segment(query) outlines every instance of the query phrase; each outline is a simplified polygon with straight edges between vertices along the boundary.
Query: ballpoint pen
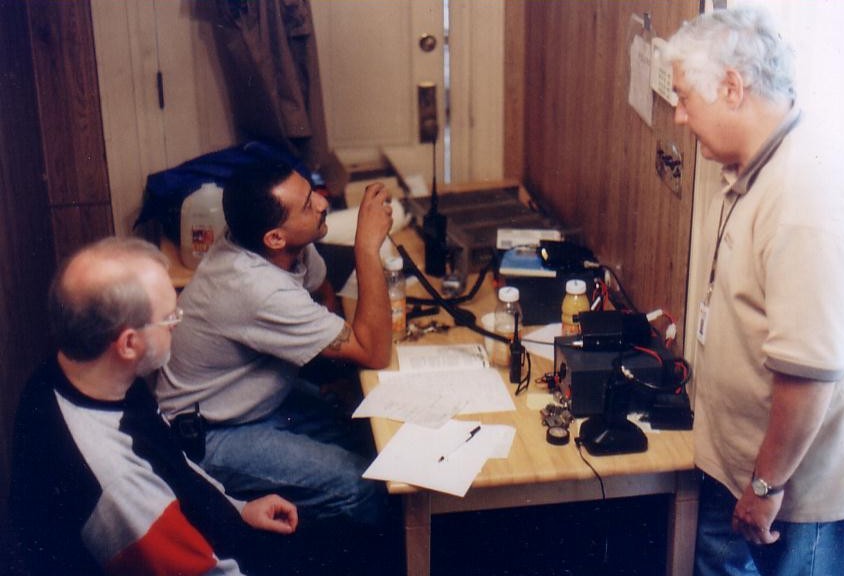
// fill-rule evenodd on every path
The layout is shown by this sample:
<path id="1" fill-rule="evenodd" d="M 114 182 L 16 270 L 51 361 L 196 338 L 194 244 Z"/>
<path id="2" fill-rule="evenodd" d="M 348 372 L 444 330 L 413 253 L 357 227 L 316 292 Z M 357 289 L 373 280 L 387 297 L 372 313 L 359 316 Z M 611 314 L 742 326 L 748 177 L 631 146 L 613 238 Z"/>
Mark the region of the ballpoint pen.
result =
<path id="1" fill-rule="evenodd" d="M 438 462 L 442 462 L 452 455 L 464 445 L 470 441 L 480 430 L 482 426 L 478 425 L 470 431 L 469 430 L 468 436 L 461 444 L 456 447 L 446 454 L 439 457 Z"/>

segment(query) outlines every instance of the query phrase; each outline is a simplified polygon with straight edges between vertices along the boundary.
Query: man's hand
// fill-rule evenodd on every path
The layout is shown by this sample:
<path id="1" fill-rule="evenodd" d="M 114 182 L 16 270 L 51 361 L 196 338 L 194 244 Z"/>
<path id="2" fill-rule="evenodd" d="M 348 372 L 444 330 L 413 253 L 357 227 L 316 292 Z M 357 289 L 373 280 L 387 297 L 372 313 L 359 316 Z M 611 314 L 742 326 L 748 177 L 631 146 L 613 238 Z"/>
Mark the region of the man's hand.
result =
<path id="1" fill-rule="evenodd" d="M 767 428 L 755 461 L 756 473 L 769 480 L 774 480 L 776 484 L 785 484 L 795 471 L 817 435 L 836 388 L 834 383 L 803 379 L 774 371 L 771 410 Z M 755 495 L 749 483 L 733 511 L 732 529 L 754 544 L 769 544 L 777 541 L 780 533 L 770 531 L 772 523 L 780 511 L 784 496 L 782 492 L 762 498 Z"/>
<path id="2" fill-rule="evenodd" d="M 759 497 L 754 494 L 750 485 L 748 485 L 735 507 L 731 524 L 734 531 L 742 535 L 748 542 L 758 545 L 772 544 L 779 539 L 779 532 L 769 530 L 781 507 L 783 499 L 783 492 L 766 497 Z"/>
<path id="3" fill-rule="evenodd" d="M 241 516 L 246 523 L 255 528 L 285 534 L 291 534 L 296 530 L 298 523 L 298 513 L 295 505 L 275 494 L 271 494 L 246 503 L 241 512 Z"/>
<path id="4" fill-rule="evenodd" d="M 366 187 L 359 209 L 355 246 L 359 248 L 377 253 L 390 230 L 392 225 L 392 208 L 390 203 L 391 197 L 384 184 L 377 182 Z"/>
<path id="5" fill-rule="evenodd" d="M 389 365 L 392 350 L 391 327 L 391 310 L 380 255 L 380 249 L 392 225 L 392 211 L 389 194 L 382 183 L 374 183 L 366 187 L 359 210 L 354 250 L 356 272 L 358 284 L 358 297 L 353 321 L 342 330 L 333 343 L 327 346 L 321 353 L 323 357 L 350 361 L 362 367 L 373 369 L 382 369 Z"/>

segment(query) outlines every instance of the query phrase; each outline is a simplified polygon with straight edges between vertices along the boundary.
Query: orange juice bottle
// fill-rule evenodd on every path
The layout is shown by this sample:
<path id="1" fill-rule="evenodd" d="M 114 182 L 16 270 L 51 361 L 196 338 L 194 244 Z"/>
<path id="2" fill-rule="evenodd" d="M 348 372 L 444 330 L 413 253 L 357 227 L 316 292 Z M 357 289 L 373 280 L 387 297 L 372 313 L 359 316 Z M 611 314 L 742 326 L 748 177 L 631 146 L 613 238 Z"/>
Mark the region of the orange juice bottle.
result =
<path id="1" fill-rule="evenodd" d="M 571 279 L 566 282 L 566 293 L 563 299 L 561 307 L 562 335 L 565 336 L 580 335 L 580 325 L 576 317 L 579 313 L 590 310 L 590 304 L 586 292 L 586 282 L 579 279 Z"/>

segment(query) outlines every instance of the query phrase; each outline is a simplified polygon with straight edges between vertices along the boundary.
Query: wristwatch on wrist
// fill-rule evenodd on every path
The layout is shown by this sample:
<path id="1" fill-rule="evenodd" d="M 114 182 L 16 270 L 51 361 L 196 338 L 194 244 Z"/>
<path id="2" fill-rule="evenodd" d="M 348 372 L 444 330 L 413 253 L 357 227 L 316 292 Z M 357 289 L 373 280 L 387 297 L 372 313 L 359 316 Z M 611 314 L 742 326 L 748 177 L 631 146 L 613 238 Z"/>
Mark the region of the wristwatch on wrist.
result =
<path id="1" fill-rule="evenodd" d="M 771 485 L 763 479 L 757 476 L 754 471 L 751 482 L 751 486 L 753 491 L 756 496 L 763 498 L 774 495 L 783 491 L 784 489 L 784 485 L 775 486 Z"/>

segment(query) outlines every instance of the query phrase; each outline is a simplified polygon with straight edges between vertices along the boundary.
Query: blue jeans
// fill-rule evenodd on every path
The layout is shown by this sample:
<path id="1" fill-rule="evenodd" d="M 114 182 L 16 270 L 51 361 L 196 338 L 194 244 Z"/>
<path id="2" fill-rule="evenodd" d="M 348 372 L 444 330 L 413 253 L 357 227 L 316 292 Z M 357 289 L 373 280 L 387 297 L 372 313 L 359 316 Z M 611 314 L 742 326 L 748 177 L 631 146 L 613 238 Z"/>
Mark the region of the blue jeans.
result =
<path id="1" fill-rule="evenodd" d="M 317 398 L 295 390 L 274 413 L 262 420 L 240 425 L 211 427 L 206 433 L 206 455 L 200 463 L 205 470 L 223 484 L 230 495 L 247 500 L 268 493 L 276 493 L 296 504 L 301 519 L 328 519 L 343 516 L 360 523 L 374 525 L 383 522 L 386 505 L 386 491 L 383 483 L 362 479 L 362 475 L 372 459 L 372 455 L 365 455 L 368 431 L 365 421 L 351 422 Z M 355 430 L 355 423 L 365 426 Z"/>
<path id="2" fill-rule="evenodd" d="M 750 544 L 731 530 L 731 519 L 737 500 L 724 486 L 704 473 L 700 488 L 698 526 L 695 560 L 695 576 L 729 575 L 734 576 L 747 576 L 760 574 L 766 576 L 825 576 L 835 574 L 844 574 L 844 521 L 825 523 L 798 523 L 775 521 L 772 529 L 780 531 L 780 538 L 775 544 L 758 546 Z"/>

